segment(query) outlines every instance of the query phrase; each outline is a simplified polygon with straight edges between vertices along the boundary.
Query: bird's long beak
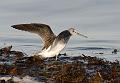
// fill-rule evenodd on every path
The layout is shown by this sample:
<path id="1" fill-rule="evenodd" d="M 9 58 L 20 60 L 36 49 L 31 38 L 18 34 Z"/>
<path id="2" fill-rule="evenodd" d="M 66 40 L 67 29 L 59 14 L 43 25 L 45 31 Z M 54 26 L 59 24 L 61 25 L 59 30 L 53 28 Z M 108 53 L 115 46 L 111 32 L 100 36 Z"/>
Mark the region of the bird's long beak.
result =
<path id="1" fill-rule="evenodd" d="M 77 34 L 83 37 L 88 38 L 88 37 L 82 34 L 78 33 Z"/>

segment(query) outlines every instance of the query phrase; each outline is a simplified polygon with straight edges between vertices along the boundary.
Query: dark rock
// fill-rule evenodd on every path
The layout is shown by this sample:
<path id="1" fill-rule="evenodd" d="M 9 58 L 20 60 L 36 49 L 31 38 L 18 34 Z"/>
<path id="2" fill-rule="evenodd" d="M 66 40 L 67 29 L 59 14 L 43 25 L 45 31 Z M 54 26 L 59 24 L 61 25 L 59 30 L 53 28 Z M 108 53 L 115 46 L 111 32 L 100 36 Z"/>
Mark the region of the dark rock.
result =
<path id="1" fill-rule="evenodd" d="M 118 50 L 116 49 L 115 48 L 112 52 L 113 54 L 117 54 Z"/>

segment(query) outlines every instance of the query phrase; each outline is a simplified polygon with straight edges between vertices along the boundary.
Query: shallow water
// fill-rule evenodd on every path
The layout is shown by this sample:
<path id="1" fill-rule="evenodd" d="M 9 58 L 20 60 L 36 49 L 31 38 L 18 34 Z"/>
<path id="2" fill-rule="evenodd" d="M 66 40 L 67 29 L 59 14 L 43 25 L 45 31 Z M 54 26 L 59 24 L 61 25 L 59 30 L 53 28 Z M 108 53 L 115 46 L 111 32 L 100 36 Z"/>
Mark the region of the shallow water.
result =
<path id="1" fill-rule="evenodd" d="M 42 48 L 42 44 L 39 39 L 38 37 L 35 37 L 26 33 L 16 30 L 10 27 L 11 25 L 25 23 L 44 23 L 50 25 L 52 29 L 55 33 L 59 33 L 63 30 L 68 28 L 69 27 L 74 27 L 82 33 L 90 37 L 86 39 L 77 37 L 72 37 L 71 40 L 67 46 L 67 48 L 62 52 L 64 53 L 65 52 L 69 55 L 73 56 L 82 54 L 83 53 L 87 55 L 96 56 L 108 59 L 108 60 L 112 60 L 119 59 L 120 53 L 119 51 L 117 54 L 111 54 L 114 48 L 115 49 L 120 49 L 120 27 L 119 29 L 120 23 L 120 0 L 91 0 L 93 1 L 87 0 L 70 0 L 72 1 L 64 0 L 58 0 L 60 1 L 52 0 L 28 0 L 22 1 L 24 0 L 19 0 L 7 1 L 5 0 L 0 2 L 0 12 L 1 10 L 0 19 L 0 47 L 4 47 L 4 43 L 13 45 L 13 50 L 19 50 L 31 55 L 31 54 L 36 52 Z M 99 54 L 101 52 L 104 54 Z"/>
<path id="2" fill-rule="evenodd" d="M 62 52 L 63 53 L 67 53 L 68 56 L 78 56 L 82 54 L 84 54 L 90 56 L 95 56 L 106 59 L 107 60 L 111 61 L 120 60 L 120 38 L 116 38 L 115 34 L 114 36 L 111 36 L 106 38 L 100 38 L 99 40 L 98 36 L 94 36 L 94 38 L 87 38 L 87 39 L 80 37 L 72 37 L 68 43 L 66 47 Z M 16 50 L 24 52 L 29 55 L 31 56 L 33 54 L 39 51 L 42 47 L 42 43 L 39 38 L 39 37 L 32 35 L 27 34 L 25 35 L 15 35 L 11 34 L 9 35 L 5 34 L 5 35 L 0 36 L 0 47 L 3 47 L 7 45 L 11 45 L 13 46 L 12 50 Z M 118 49 L 118 50 L 117 54 L 113 54 L 112 52 L 114 49 Z M 89 36 L 91 37 L 94 35 Z M 112 37 L 112 40 L 111 38 Z"/>

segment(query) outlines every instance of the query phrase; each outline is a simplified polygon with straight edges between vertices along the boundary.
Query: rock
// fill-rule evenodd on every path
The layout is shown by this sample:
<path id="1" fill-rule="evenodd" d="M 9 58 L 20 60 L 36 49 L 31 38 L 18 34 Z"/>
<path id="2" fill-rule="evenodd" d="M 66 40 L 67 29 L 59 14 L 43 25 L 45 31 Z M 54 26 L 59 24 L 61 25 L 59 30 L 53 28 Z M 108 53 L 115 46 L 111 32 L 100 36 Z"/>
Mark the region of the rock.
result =
<path id="1" fill-rule="evenodd" d="M 12 48 L 12 46 L 6 46 L 8 47 L 1 48 L 0 51 L 0 56 L 5 56 L 5 57 L 9 56 L 10 52 Z"/>
<path id="2" fill-rule="evenodd" d="M 5 80 L 0 80 L 0 83 L 6 83 Z"/>
<path id="3" fill-rule="evenodd" d="M 112 52 L 113 54 L 117 54 L 118 50 L 116 49 L 115 48 Z"/>
<path id="4" fill-rule="evenodd" d="M 96 72 L 96 74 L 91 78 L 90 83 L 102 83 L 102 79 L 103 80 L 101 75 L 100 72 Z"/>

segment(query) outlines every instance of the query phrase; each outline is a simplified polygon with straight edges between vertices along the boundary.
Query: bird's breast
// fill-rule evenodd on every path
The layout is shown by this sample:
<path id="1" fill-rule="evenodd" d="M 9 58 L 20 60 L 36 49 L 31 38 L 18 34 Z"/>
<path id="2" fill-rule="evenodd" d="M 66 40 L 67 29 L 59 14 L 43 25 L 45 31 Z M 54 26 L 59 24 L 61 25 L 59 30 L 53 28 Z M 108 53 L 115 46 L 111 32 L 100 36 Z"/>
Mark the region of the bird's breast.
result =
<path id="1" fill-rule="evenodd" d="M 42 50 L 43 51 L 38 54 L 44 57 L 53 57 L 59 54 L 65 46 L 65 44 L 57 43 L 59 44 L 57 44 L 53 46 L 52 45 L 50 46 L 46 49 Z"/>

